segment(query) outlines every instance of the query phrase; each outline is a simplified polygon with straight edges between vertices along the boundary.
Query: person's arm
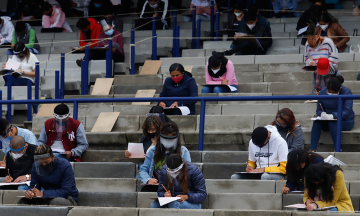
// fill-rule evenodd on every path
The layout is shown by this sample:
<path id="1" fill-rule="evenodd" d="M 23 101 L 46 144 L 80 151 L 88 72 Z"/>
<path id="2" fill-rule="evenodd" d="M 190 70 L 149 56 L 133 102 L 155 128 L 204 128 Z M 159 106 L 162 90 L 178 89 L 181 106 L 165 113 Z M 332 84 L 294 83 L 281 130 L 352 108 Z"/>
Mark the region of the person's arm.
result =
<path id="1" fill-rule="evenodd" d="M 278 149 L 276 150 L 278 151 L 273 154 L 277 154 L 278 159 L 280 163 L 280 165 L 278 166 L 265 167 L 265 172 L 281 172 L 282 174 L 286 174 L 286 166 L 287 162 L 288 148 L 287 144 L 285 140 L 280 140 L 279 143 Z"/>
<path id="2" fill-rule="evenodd" d="M 101 32 L 101 27 L 102 26 L 98 25 L 94 28 L 95 34 L 96 32 L 95 38 L 91 38 L 92 42 L 91 46 L 90 44 L 89 47 L 89 48 L 94 47 L 96 47 L 98 43 L 99 36 Z"/>
<path id="3" fill-rule="evenodd" d="M 12 34 L 12 43 L 11 41 L 12 45 L 15 45 L 17 42 L 16 34 L 15 33 L 15 29 Z"/>
<path id="4" fill-rule="evenodd" d="M 152 171 L 153 167 L 150 167 L 151 163 L 153 159 L 154 150 L 150 149 L 148 153 L 146 154 L 144 163 L 143 164 L 140 168 L 139 173 L 140 178 L 143 183 L 146 184 L 153 177 L 149 176 L 149 171 Z M 150 147 L 153 148 L 155 147 Z"/>
<path id="5" fill-rule="evenodd" d="M 299 148 L 304 149 L 303 134 L 302 128 L 298 127 L 295 132 L 295 135 L 293 141 L 289 146 L 289 152 L 297 148 Z M 290 136 L 292 136 L 291 134 Z"/>
<path id="6" fill-rule="evenodd" d="M 26 143 L 36 145 L 38 145 L 38 142 L 36 136 L 29 130 L 27 130 L 26 133 L 26 137 L 24 137 L 26 142 Z"/>
<path id="7" fill-rule="evenodd" d="M 146 8 L 147 2 L 146 0 L 143 6 L 141 11 L 140 18 L 146 17 L 150 16 L 148 14 L 144 14 Z"/>
<path id="8" fill-rule="evenodd" d="M 65 14 L 61 9 L 57 8 L 55 9 L 54 9 L 56 13 L 56 15 L 55 13 L 56 18 L 55 22 L 50 26 L 50 28 L 54 28 L 56 27 L 61 28 L 63 25 L 65 21 Z"/>
<path id="9" fill-rule="evenodd" d="M 308 194 L 308 190 L 305 186 L 304 192 L 303 201 L 304 205 L 309 199 L 310 201 L 310 198 Z"/>
<path id="10" fill-rule="evenodd" d="M 80 32 L 80 39 L 79 44 L 81 47 L 86 45 L 87 43 L 85 40 L 87 39 L 85 34 L 81 31 Z"/>
<path id="11" fill-rule="evenodd" d="M 10 150 L 9 147 L 10 149 L 9 145 L 5 144 L 5 142 L 1 141 L 2 143 L 2 150 L 5 154 Z"/>
<path id="12" fill-rule="evenodd" d="M 66 167 L 66 168 L 63 174 L 61 183 L 60 188 L 61 189 L 48 190 L 44 190 L 43 193 L 43 197 L 61 197 L 67 199 L 71 194 L 71 188 L 73 188 L 75 184 L 75 180 L 72 168 L 70 164 Z"/>
<path id="13" fill-rule="evenodd" d="M 296 187 L 296 183 L 292 182 L 291 183 L 288 179 L 286 182 L 286 187 L 289 188 L 290 191 L 294 191 Z"/>
<path id="14" fill-rule="evenodd" d="M 249 158 L 247 166 L 250 166 L 255 169 L 256 167 L 256 161 L 251 161 Z"/>
<path id="15" fill-rule="evenodd" d="M 193 8 L 194 4 L 191 3 L 190 6 L 189 14 L 192 15 L 193 13 Z"/>
<path id="16" fill-rule="evenodd" d="M 25 45 L 27 48 L 33 48 L 34 46 L 36 35 L 36 33 L 34 29 L 31 29 L 29 33 L 29 43 Z"/>
<path id="17" fill-rule="evenodd" d="M 41 186 L 42 187 L 39 181 L 38 182 L 37 170 L 36 172 L 36 167 L 35 163 L 33 163 L 31 173 L 32 173 L 31 180 L 30 184 L 29 189 L 30 190 L 34 188 L 36 186 L 37 189 L 41 190 Z"/>
<path id="18" fill-rule="evenodd" d="M 50 16 L 44 15 L 42 17 L 42 27 L 45 28 L 50 28 L 51 26 L 50 20 Z"/>
<path id="19" fill-rule="evenodd" d="M 168 6 L 168 1 L 164 1 L 164 8 L 162 14 L 162 19 L 165 19 L 167 14 Z"/>
<path id="20" fill-rule="evenodd" d="M 286 174 L 286 167 L 287 161 L 281 161 L 280 164 L 280 166 L 277 166 L 265 167 L 265 172 L 279 172 L 283 174 Z"/>
<path id="21" fill-rule="evenodd" d="M 252 140 L 250 140 L 249 143 L 249 147 L 248 162 L 247 166 L 250 166 L 255 169 L 256 167 L 256 162 L 257 160 L 254 153 L 253 154 L 253 149 L 254 143 L 253 145 Z"/>
<path id="22" fill-rule="evenodd" d="M 166 166 L 164 165 L 161 169 L 159 177 L 159 184 L 157 192 L 159 198 L 160 197 L 164 197 L 165 192 L 166 192 L 164 188 L 165 187 L 167 186 L 167 183 L 164 182 L 164 178 L 167 173 L 166 172 Z M 163 184 L 164 186 L 164 187 L 162 186 Z"/>
<path id="23" fill-rule="evenodd" d="M 344 101 L 342 113 L 342 118 L 345 119 L 349 119 L 353 112 L 353 100 L 351 99 L 347 99 Z M 338 113 L 337 112 L 333 112 L 334 119 L 337 119 L 338 115 Z M 345 95 L 352 95 L 351 91 Z"/>
<path id="24" fill-rule="evenodd" d="M 272 35 L 268 28 L 267 29 L 264 25 L 263 27 L 263 30 L 262 37 L 268 37 L 266 38 L 260 38 L 259 41 L 262 47 L 266 50 L 272 46 L 272 38 L 269 38 L 273 36 Z"/>
<path id="25" fill-rule="evenodd" d="M 8 30 L 6 38 L 2 38 L 1 40 L 1 44 L 7 43 L 11 43 L 13 38 L 12 39 L 14 29 L 14 25 L 13 27 L 12 23 Z"/>
<path id="26" fill-rule="evenodd" d="M 205 69 L 205 73 L 206 83 L 209 84 L 214 84 L 221 85 L 221 81 L 214 81 L 210 75 L 209 76 L 208 68 L 208 64 L 207 62 Z"/>
<path id="27" fill-rule="evenodd" d="M 205 180 L 201 171 L 199 170 L 201 169 L 196 169 L 196 171 L 191 175 L 191 179 L 188 179 L 188 181 L 192 181 L 192 182 L 194 186 L 194 191 L 190 191 L 185 194 L 188 195 L 188 201 L 191 203 L 201 203 L 206 199 L 207 195 L 205 183 Z"/>
<path id="28" fill-rule="evenodd" d="M 336 179 L 333 185 L 334 190 L 333 191 L 333 200 L 331 201 L 316 201 L 316 203 L 319 207 L 320 208 L 331 206 L 335 206 L 337 203 L 339 199 L 341 193 L 343 193 L 343 191 L 347 190 L 346 187 L 343 173 L 339 170 L 336 173 Z"/>
<path id="29" fill-rule="evenodd" d="M 46 145 L 47 140 L 47 136 L 45 130 L 45 125 L 43 125 L 42 128 L 38 141 L 38 144 L 41 145 Z"/>
<path id="30" fill-rule="evenodd" d="M 71 156 L 76 157 L 81 157 L 81 156 L 89 146 L 88 142 L 87 141 L 85 132 L 84 127 L 82 124 L 81 122 L 76 132 L 76 137 L 77 147 L 71 150 L 71 152 L 74 154 Z"/>
<path id="31" fill-rule="evenodd" d="M 190 94 L 189 97 L 198 97 L 198 88 L 196 84 L 195 79 L 191 79 L 188 87 L 189 87 Z M 179 104 L 179 106 L 188 106 L 192 105 L 196 103 L 196 101 L 181 101 L 183 102 L 178 102 Z"/>
<path id="32" fill-rule="evenodd" d="M 333 43 L 331 39 L 328 44 L 329 48 L 328 47 L 329 51 L 329 55 L 328 59 L 330 64 L 332 67 L 332 68 L 337 69 L 338 67 L 338 57 L 339 59 L 337 48 L 336 48 L 334 43 Z M 335 73 L 335 72 L 336 71 L 332 72 Z M 331 69 L 330 72 L 332 71 Z"/>
<path id="33" fill-rule="evenodd" d="M 205 13 L 209 16 L 211 16 L 211 6 L 207 6 L 209 7 L 203 7 Z M 214 15 L 216 15 L 217 6 L 218 5 L 214 4 Z"/>
<path id="34" fill-rule="evenodd" d="M 316 112 L 317 116 L 321 116 L 321 114 L 323 111 L 321 107 L 322 106 L 322 100 L 318 100 L 317 105 L 317 107 Z M 321 106 L 320 105 L 321 103 Z"/>
<path id="35" fill-rule="evenodd" d="M 185 148 L 184 154 L 182 156 L 183 159 L 189 162 L 191 162 L 191 157 L 189 151 L 186 149 Z"/>
<path id="36" fill-rule="evenodd" d="M 226 74 L 226 76 L 221 78 L 225 78 L 224 79 L 229 81 L 228 84 L 231 84 L 232 80 L 234 80 L 235 75 L 236 77 L 235 73 L 235 69 L 233 63 L 229 60 L 226 66 L 226 70 L 227 70 L 225 74 Z"/>
<path id="37" fill-rule="evenodd" d="M 310 47 L 309 48 L 308 42 L 306 42 L 305 46 L 305 50 L 304 54 L 305 53 L 304 57 L 304 61 L 306 64 L 306 66 L 310 66 L 310 63 L 314 61 L 313 60 L 311 56 L 311 52 L 309 51 Z"/>
<path id="38" fill-rule="evenodd" d="M 334 23 L 331 25 L 336 25 L 336 28 L 335 28 L 337 31 L 335 36 L 345 36 L 343 37 L 342 37 L 340 41 L 335 44 L 337 46 L 335 47 L 340 47 L 346 45 L 346 43 L 351 39 L 348 36 L 347 32 L 346 32 L 340 24 Z"/>

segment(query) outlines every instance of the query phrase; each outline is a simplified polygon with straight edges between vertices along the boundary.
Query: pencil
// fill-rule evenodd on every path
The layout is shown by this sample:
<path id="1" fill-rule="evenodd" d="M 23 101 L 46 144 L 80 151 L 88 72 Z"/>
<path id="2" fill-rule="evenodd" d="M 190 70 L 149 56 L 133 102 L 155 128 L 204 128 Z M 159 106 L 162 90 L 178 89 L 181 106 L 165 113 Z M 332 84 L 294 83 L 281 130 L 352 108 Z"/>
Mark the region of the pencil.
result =
<path id="1" fill-rule="evenodd" d="M 305 191 L 311 202 L 314 202 L 310 197 L 307 191 Z"/>
<path id="2" fill-rule="evenodd" d="M 323 112 L 324 112 L 324 110 L 320 102 L 319 104 L 320 106 Z"/>
<path id="3" fill-rule="evenodd" d="M 286 187 L 282 177 L 281 178 L 282 182 L 284 186 L 284 189 Z"/>
<path id="4" fill-rule="evenodd" d="M 224 77 L 223 79 L 220 75 L 219 78 L 222 78 L 220 79 L 224 80 Z"/>
<path id="5" fill-rule="evenodd" d="M 168 191 L 162 183 L 162 186 L 165 190 L 167 193 Z"/>
<path id="6" fill-rule="evenodd" d="M 5 161 L 6 155 L 5 157 L 4 155 L 3 164 Z"/>

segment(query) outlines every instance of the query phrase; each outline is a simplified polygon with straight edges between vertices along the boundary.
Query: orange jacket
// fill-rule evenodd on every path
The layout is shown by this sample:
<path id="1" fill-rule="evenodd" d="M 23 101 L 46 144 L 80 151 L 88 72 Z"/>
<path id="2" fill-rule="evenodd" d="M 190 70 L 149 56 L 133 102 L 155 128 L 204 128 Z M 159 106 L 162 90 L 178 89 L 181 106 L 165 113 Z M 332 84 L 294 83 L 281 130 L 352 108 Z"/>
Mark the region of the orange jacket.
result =
<path id="1" fill-rule="evenodd" d="M 88 47 L 96 47 L 97 45 L 98 38 L 100 34 L 102 29 L 99 23 L 93 18 L 88 18 L 88 20 L 90 23 L 91 39 L 91 43 L 94 43 Z M 79 44 L 80 46 L 84 46 L 89 43 L 84 40 L 87 40 L 86 35 L 86 34 L 81 31 L 80 32 L 80 39 Z"/>

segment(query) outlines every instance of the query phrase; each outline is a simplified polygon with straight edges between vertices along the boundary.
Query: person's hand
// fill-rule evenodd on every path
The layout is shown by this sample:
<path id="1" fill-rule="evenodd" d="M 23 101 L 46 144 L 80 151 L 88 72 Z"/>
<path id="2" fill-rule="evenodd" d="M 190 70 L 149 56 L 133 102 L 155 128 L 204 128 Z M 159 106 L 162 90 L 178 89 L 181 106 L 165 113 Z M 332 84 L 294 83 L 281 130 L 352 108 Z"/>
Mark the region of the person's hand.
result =
<path id="1" fill-rule="evenodd" d="M 188 198 L 188 195 L 178 195 L 175 197 L 179 197 L 182 199 L 178 200 L 180 203 L 182 203 L 187 200 L 188 200 L 189 196 Z"/>
<path id="2" fill-rule="evenodd" d="M 311 204 L 312 202 L 309 200 L 308 199 L 305 203 L 306 206 Z"/>
<path id="3" fill-rule="evenodd" d="M 157 17 L 158 15 L 156 12 L 155 15 L 154 13 L 152 17 Z"/>
<path id="4" fill-rule="evenodd" d="M 2 65 L 2 69 L 5 69 L 6 65 L 6 63 L 5 61 Z"/>
<path id="5" fill-rule="evenodd" d="M 254 170 L 253 167 L 249 166 L 246 167 L 246 172 L 252 172 Z"/>
<path id="6" fill-rule="evenodd" d="M 253 172 L 260 173 L 264 173 L 265 172 L 265 168 L 256 168 L 258 169 L 254 169 Z"/>
<path id="7" fill-rule="evenodd" d="M 11 44 L 11 49 L 14 49 L 15 44 Z"/>
<path id="8" fill-rule="evenodd" d="M 72 152 L 70 151 L 67 151 L 63 152 L 67 155 L 65 155 L 67 159 L 70 159 L 72 155 Z"/>
<path id="9" fill-rule="evenodd" d="M 228 85 L 229 80 L 223 79 L 225 80 L 222 80 L 221 84 L 224 85 Z"/>
<path id="10" fill-rule="evenodd" d="M 154 178 L 151 179 L 146 183 L 150 185 L 154 185 L 158 184 L 158 180 Z"/>
<path id="11" fill-rule="evenodd" d="M 287 193 L 291 190 L 287 187 L 283 187 L 281 192 L 284 194 L 289 194 Z"/>
<path id="12" fill-rule="evenodd" d="M 36 188 L 35 187 L 32 191 L 34 194 L 34 196 L 39 197 L 43 197 L 43 192 L 39 190 Z"/>
<path id="13" fill-rule="evenodd" d="M 306 209 L 309 211 L 312 211 L 317 208 L 317 205 L 314 203 L 310 203 L 312 204 L 306 205 Z"/>
<path id="14" fill-rule="evenodd" d="M 23 72 L 23 70 L 21 70 L 20 68 L 15 71 L 18 72 L 20 74 L 24 73 Z"/>
<path id="15" fill-rule="evenodd" d="M 8 183 L 12 182 L 13 180 L 13 178 L 12 177 L 8 175 L 8 176 L 5 177 L 5 182 Z"/>
<path id="16" fill-rule="evenodd" d="M 313 61 L 311 61 L 310 64 L 310 66 L 316 66 L 316 63 Z"/>
<path id="17" fill-rule="evenodd" d="M 28 199 L 32 199 L 35 195 L 31 190 L 29 190 L 25 192 L 25 197 Z"/>
<path id="18" fill-rule="evenodd" d="M 176 102 L 175 102 L 169 107 L 172 108 L 178 107 L 178 103 Z"/>
<path id="19" fill-rule="evenodd" d="M 115 53 L 116 49 L 117 48 L 112 48 L 112 52 Z"/>
<path id="20" fill-rule="evenodd" d="M 319 95 L 319 91 L 316 90 L 316 95 Z"/>
<path id="21" fill-rule="evenodd" d="M 131 154 L 127 149 L 125 152 L 125 157 L 128 158 L 132 155 Z"/>
<path id="22" fill-rule="evenodd" d="M 20 176 L 14 180 L 14 183 L 19 183 L 28 181 L 27 180 L 27 179 L 25 175 L 21 176 Z"/>
<path id="23" fill-rule="evenodd" d="M 166 193 L 165 191 L 164 197 L 172 197 L 170 190 L 169 189 Z"/>
<path id="24" fill-rule="evenodd" d="M 85 50 L 85 46 L 81 47 L 79 47 L 78 50 L 80 51 L 84 51 Z"/>
<path id="25" fill-rule="evenodd" d="M 197 9 L 199 14 L 203 14 L 205 11 L 206 10 L 202 7 L 203 8 L 199 8 Z"/>
<path id="26" fill-rule="evenodd" d="M 6 167 L 6 162 L 2 161 L 0 161 L 0 167 Z"/>
<path id="27" fill-rule="evenodd" d="M 165 106 L 166 108 L 166 104 L 164 102 L 160 102 L 159 105 L 160 106 L 164 108 Z"/>

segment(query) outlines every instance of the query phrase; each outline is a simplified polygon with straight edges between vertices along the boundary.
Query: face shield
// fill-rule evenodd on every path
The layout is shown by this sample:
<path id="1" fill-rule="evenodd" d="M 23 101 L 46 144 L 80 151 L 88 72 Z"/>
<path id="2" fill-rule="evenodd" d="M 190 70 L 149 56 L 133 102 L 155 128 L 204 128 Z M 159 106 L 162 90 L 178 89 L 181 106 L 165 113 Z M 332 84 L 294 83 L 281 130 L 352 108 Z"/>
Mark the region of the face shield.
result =
<path id="1" fill-rule="evenodd" d="M 174 179 L 178 177 L 181 173 L 181 171 L 183 167 L 183 162 L 180 166 L 174 169 L 170 169 L 169 167 L 166 167 L 167 174 L 169 178 L 170 179 Z"/>
<path id="2" fill-rule="evenodd" d="M 52 172 L 53 168 L 53 161 L 51 156 L 50 153 L 45 153 L 47 154 L 38 155 L 34 155 L 34 162 L 37 174 L 41 176 L 45 176 L 50 174 Z"/>
<path id="3" fill-rule="evenodd" d="M 177 148 L 178 139 L 178 135 L 172 136 L 167 136 L 160 133 L 160 142 L 162 147 L 166 149 L 164 150 L 170 150 L 170 152 L 176 150 Z"/>
<path id="4" fill-rule="evenodd" d="M 24 146 L 18 149 L 13 149 L 10 147 L 11 156 L 14 160 L 15 161 L 23 156 L 24 156 L 25 152 L 26 154 L 26 148 L 25 150 L 26 143 Z"/>
<path id="5" fill-rule="evenodd" d="M 21 51 L 13 51 L 14 55 L 18 58 L 20 59 L 24 57 L 24 53 L 26 49 L 26 47 L 23 47 L 25 48 Z"/>
<path id="6" fill-rule="evenodd" d="M 54 114 L 55 119 L 54 126 L 55 130 L 58 132 L 62 132 L 66 131 L 68 123 L 68 118 L 70 115 L 70 113 L 63 115 L 59 115 L 55 113 Z"/>
<path id="7" fill-rule="evenodd" d="M 3 145 L 8 145 L 8 146 L 10 145 L 10 141 L 12 137 L 11 138 L 10 131 L 11 133 L 11 128 L 14 126 L 10 125 L 10 127 L 1 134 L 0 135 L 0 140 L 2 141 Z"/>

